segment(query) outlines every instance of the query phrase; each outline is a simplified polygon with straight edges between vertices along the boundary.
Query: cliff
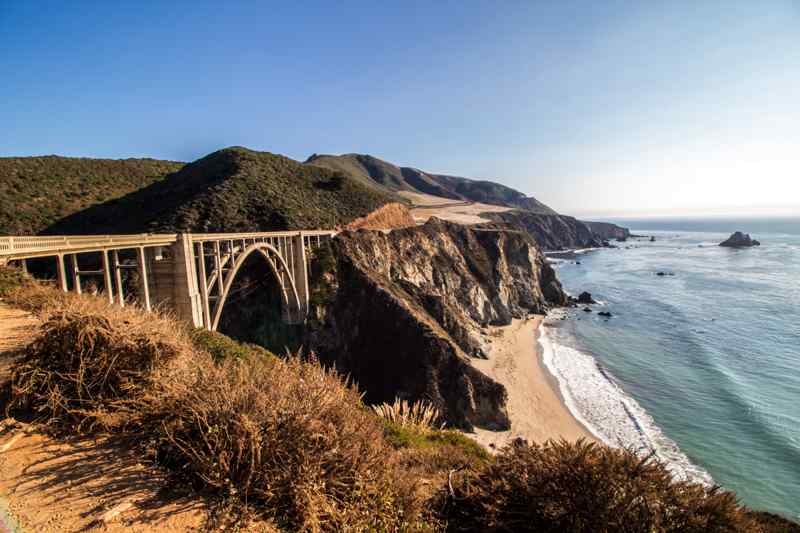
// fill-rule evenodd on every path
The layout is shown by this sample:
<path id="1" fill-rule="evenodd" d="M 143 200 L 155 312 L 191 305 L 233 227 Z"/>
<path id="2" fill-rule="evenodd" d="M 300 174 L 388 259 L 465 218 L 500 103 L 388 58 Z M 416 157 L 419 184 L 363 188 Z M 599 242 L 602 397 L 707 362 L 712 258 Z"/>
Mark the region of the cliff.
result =
<path id="1" fill-rule="evenodd" d="M 549 306 L 565 304 L 566 298 L 554 273 L 533 241 L 522 232 L 481 230 L 433 219 L 422 226 L 385 233 L 369 231 L 345 232 L 334 240 L 335 269 L 329 276 L 332 290 L 317 310 L 319 324 L 310 332 L 308 344 L 326 361 L 352 377 L 365 392 L 368 403 L 390 402 L 396 397 L 414 400 L 424 397 L 435 404 L 450 423 L 463 427 L 507 428 L 506 390 L 472 366 L 469 358 L 486 356 L 481 329 L 490 324 L 508 324 L 513 317 L 545 312 Z"/>
<path id="2" fill-rule="evenodd" d="M 582 221 L 600 240 L 612 240 L 626 241 L 631 235 L 629 229 L 617 225 L 612 223 L 587 221 Z"/>
<path id="3" fill-rule="evenodd" d="M 538 245 L 545 251 L 586 248 L 602 246 L 603 239 L 599 237 L 584 223 L 572 217 L 564 215 L 544 215 L 522 210 L 494 213 L 486 213 L 485 216 L 498 223 L 486 225 L 488 227 L 507 227 L 526 232 L 531 235 Z"/>

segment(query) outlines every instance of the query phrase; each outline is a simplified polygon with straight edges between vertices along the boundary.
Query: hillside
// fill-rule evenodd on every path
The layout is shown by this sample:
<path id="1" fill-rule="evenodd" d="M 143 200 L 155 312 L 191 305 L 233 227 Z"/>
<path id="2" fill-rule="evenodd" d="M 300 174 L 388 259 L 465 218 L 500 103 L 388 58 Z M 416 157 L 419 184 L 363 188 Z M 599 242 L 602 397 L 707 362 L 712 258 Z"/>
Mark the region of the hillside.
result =
<path id="1" fill-rule="evenodd" d="M 339 156 L 314 154 L 305 163 L 341 171 L 347 173 L 366 183 L 371 182 L 393 191 L 407 191 L 423 193 L 446 198 L 526 209 L 541 214 L 557 214 L 554 210 L 537 200 L 511 188 L 495 182 L 483 180 L 476 180 L 455 176 L 427 173 L 411 167 L 400 167 L 369 155 L 355 154 L 347 154 Z"/>
<path id="2" fill-rule="evenodd" d="M 28 235 L 37 233 L 62 218 L 96 204 L 116 199 L 161 180 L 167 175 L 180 169 L 183 163 L 150 159 L 128 159 L 120 160 L 44 156 L 40 157 L 0 157 L 0 234 Z"/>
<path id="3" fill-rule="evenodd" d="M 47 228 L 49 234 L 156 232 L 187 230 L 202 232 L 327 228 L 342 226 L 396 199 L 392 194 L 367 187 L 345 173 L 302 164 L 283 156 L 236 147 L 231 147 L 213 153 L 187 165 L 167 178 L 117 199 L 100 204 L 72 215 Z"/>
<path id="4" fill-rule="evenodd" d="M 459 198 L 440 185 L 430 176 L 418 170 L 409 168 L 403 168 L 369 155 L 357 154 L 346 154 L 338 156 L 313 154 L 305 163 L 308 164 L 345 172 L 371 187 L 384 190 L 397 191 L 410 191 L 421 192 L 447 198 Z"/>
<path id="5" fill-rule="evenodd" d="M 546 214 L 550 215 L 557 214 L 556 211 L 532 197 L 528 197 L 519 191 L 495 182 L 484 180 L 474 180 L 457 176 L 441 175 L 432 175 L 442 186 L 453 193 L 471 201 L 520 208 L 540 214 Z"/>

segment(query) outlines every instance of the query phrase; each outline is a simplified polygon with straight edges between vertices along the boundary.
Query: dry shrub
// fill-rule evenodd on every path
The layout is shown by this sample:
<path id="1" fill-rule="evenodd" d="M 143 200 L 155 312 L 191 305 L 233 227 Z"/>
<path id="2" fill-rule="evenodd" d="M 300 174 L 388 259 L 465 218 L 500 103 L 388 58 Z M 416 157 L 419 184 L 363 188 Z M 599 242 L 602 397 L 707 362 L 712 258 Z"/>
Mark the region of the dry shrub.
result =
<path id="1" fill-rule="evenodd" d="M 295 356 L 287 360 L 254 358 L 242 360 L 228 359 L 215 365 L 210 358 L 197 362 L 193 378 L 160 382 L 160 391 L 162 447 L 159 452 L 161 460 L 217 492 L 231 494 L 263 511 L 269 518 L 294 530 L 315 531 L 399 530 L 408 527 L 414 519 L 414 489 L 398 477 L 390 461 L 391 451 L 383 440 L 381 423 L 361 404 L 359 393 L 314 361 L 304 362 Z"/>
<path id="2" fill-rule="evenodd" d="M 38 333 L 12 370 L 12 399 L 10 409 L 28 411 L 54 429 L 66 429 L 71 431 L 112 430 L 139 421 L 144 411 L 141 401 L 157 374 L 180 359 L 189 359 L 193 352 L 187 336 L 173 322 L 132 307 L 118 308 L 96 298 L 62 294 L 42 287 L 24 291 L 28 305 L 35 308 L 45 320 Z"/>
<path id="3" fill-rule="evenodd" d="M 629 451 L 614 449 L 581 440 L 575 443 L 549 442 L 542 446 L 519 443 L 508 447 L 482 469 L 452 476 L 442 493 L 441 502 L 442 516 L 451 531 L 620 532 L 722 532 L 761 531 L 738 506 L 735 497 L 730 493 L 692 483 L 674 481 L 664 465 L 654 460 L 641 459 Z"/>
<path id="4" fill-rule="evenodd" d="M 424 431 L 434 429 L 440 429 L 444 425 L 436 423 L 441 419 L 441 415 L 438 409 L 429 402 L 424 400 L 419 400 L 409 404 L 407 401 L 396 398 L 392 404 L 385 403 L 380 405 L 372 406 L 378 416 L 401 427 Z"/>

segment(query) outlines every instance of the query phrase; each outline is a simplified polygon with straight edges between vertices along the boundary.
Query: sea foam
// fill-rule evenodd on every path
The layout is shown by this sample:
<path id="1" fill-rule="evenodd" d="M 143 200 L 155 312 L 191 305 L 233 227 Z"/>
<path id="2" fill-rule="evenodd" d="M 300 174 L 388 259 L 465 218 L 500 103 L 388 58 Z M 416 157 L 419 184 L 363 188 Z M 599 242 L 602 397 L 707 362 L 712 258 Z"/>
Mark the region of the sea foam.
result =
<path id="1" fill-rule="evenodd" d="M 544 364 L 557 381 L 565 403 L 573 415 L 598 439 L 611 446 L 629 448 L 644 456 L 654 453 L 657 458 L 664 463 L 676 478 L 712 485 L 713 481 L 709 473 L 691 462 L 675 443 L 665 435 L 652 418 L 636 401 L 622 389 L 612 375 L 589 354 L 556 341 L 548 330 L 553 323 L 564 315 L 563 311 L 557 311 L 548 316 L 541 328 L 539 341 L 542 347 Z"/>

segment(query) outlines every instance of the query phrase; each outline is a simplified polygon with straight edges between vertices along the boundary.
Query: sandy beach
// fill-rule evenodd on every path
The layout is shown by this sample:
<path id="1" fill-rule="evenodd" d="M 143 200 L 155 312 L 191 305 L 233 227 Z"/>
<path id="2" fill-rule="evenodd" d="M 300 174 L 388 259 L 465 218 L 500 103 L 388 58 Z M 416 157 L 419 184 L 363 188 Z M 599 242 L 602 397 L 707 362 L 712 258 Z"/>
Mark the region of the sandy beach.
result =
<path id="1" fill-rule="evenodd" d="M 489 360 L 473 360 L 474 366 L 506 387 L 508 394 L 508 410 L 511 423 L 511 430 L 500 432 L 478 429 L 470 435 L 486 447 L 498 449 L 518 437 L 535 442 L 543 442 L 550 439 L 564 438 L 568 440 L 575 440 L 581 437 L 596 440 L 586 428 L 573 416 L 564 403 L 555 380 L 544 366 L 542 359 L 542 349 L 538 340 L 540 327 L 544 317 L 538 315 L 529 319 L 514 319 L 511 325 L 491 328 L 489 335 L 491 346 Z"/>

